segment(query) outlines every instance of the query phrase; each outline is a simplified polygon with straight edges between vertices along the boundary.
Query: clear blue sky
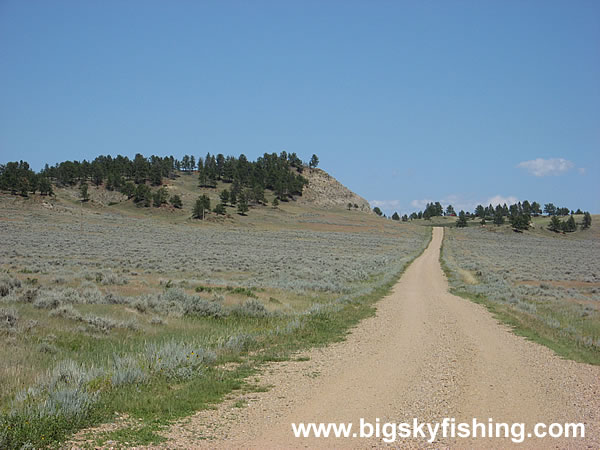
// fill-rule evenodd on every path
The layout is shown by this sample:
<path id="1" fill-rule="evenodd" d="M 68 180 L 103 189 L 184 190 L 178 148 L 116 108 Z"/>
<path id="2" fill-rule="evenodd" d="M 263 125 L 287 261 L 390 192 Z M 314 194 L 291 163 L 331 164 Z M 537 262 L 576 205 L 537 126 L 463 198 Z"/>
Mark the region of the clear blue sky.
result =
<path id="1" fill-rule="evenodd" d="M 263 1 L 1 1 L 0 7 L 0 163 L 24 158 L 35 168 L 67 159 L 91 159 L 100 154 L 204 155 L 207 151 L 255 158 L 265 152 L 293 151 L 306 161 L 314 152 L 320 156 L 321 167 L 386 212 L 410 212 L 431 199 L 466 209 L 495 197 L 537 200 L 600 213 L 600 1 Z"/>

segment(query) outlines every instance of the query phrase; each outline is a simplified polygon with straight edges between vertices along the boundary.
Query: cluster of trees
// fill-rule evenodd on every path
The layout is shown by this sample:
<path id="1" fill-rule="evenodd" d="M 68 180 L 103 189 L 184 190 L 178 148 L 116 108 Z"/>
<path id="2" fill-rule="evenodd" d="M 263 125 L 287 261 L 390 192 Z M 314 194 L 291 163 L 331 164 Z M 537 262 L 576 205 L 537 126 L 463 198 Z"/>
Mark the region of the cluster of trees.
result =
<path id="1" fill-rule="evenodd" d="M 34 194 L 39 191 L 43 195 L 53 195 L 53 190 L 51 180 L 44 174 L 40 173 L 36 173 L 32 170 L 27 162 L 21 161 L 17 162 L 9 162 L 4 165 L 0 165 L 0 190 L 10 191 L 11 193 L 26 196 L 30 193 Z"/>
<path id="2" fill-rule="evenodd" d="M 114 158 L 109 155 L 101 155 L 90 162 L 86 160 L 81 161 L 65 161 L 52 166 L 46 165 L 41 173 L 54 180 L 57 185 L 64 186 L 74 185 L 89 180 L 96 186 L 103 186 L 109 190 L 121 190 L 128 180 L 136 184 L 149 183 L 154 186 L 160 186 L 163 182 L 163 178 L 174 177 L 178 162 L 173 156 L 161 157 L 154 155 L 148 158 L 139 153 L 132 159 L 119 155 Z"/>
<path id="3" fill-rule="evenodd" d="M 461 210 L 457 215 L 453 206 L 449 205 L 444 209 L 439 201 L 428 203 L 423 211 L 413 212 L 408 216 L 406 214 L 401 217 L 397 212 L 392 213 L 392 220 L 403 221 L 422 219 L 428 220 L 437 216 L 458 216 L 456 223 L 457 227 L 468 227 L 468 220 L 480 219 L 480 224 L 485 225 L 488 221 L 500 226 L 508 221 L 515 230 L 525 230 L 529 228 L 531 221 L 531 217 L 536 217 L 544 213 L 553 218 L 549 228 L 554 231 L 560 231 L 567 232 L 576 231 L 577 225 L 573 216 L 580 214 L 584 216 L 581 225 L 582 229 L 588 228 L 591 224 L 591 215 L 587 212 L 582 212 L 580 208 L 575 211 L 565 207 L 557 207 L 550 203 L 545 204 L 543 209 L 538 202 L 525 200 L 508 206 L 507 204 L 493 206 L 491 204 L 487 206 L 478 205 L 473 213 Z M 380 216 L 385 216 L 379 208 L 375 207 L 373 211 Z M 561 221 L 558 216 L 570 216 L 567 220 Z"/>
<path id="4" fill-rule="evenodd" d="M 548 229 L 555 232 L 573 232 L 577 230 L 577 224 L 575 220 L 573 213 L 568 219 L 564 220 L 559 219 L 558 215 L 552 215 L 550 223 Z M 591 216 L 589 212 L 585 212 L 583 215 L 583 220 L 581 226 L 582 229 L 586 229 L 590 227 L 592 222 Z"/>
<path id="5" fill-rule="evenodd" d="M 295 154 L 288 155 L 283 151 L 280 155 L 272 154 L 266 154 L 255 162 L 251 162 L 242 154 L 238 159 L 231 157 L 225 158 L 221 155 L 216 156 L 208 154 L 204 160 L 199 159 L 198 171 L 199 186 L 214 188 L 218 180 L 232 184 L 228 191 L 232 204 L 236 203 L 238 197 L 243 193 L 250 202 L 265 203 L 264 190 L 268 189 L 274 192 L 281 201 L 286 201 L 295 195 L 301 195 L 303 188 L 307 181 L 301 174 L 303 170 L 302 163 Z"/>
<path id="6" fill-rule="evenodd" d="M 51 181 L 60 186 L 70 186 L 89 181 L 97 186 L 102 186 L 110 190 L 122 190 L 129 180 L 136 185 L 148 183 L 153 186 L 161 186 L 164 178 L 174 178 L 177 172 L 191 172 L 197 169 L 201 186 L 214 187 L 217 180 L 233 183 L 237 181 L 242 187 L 258 185 L 276 192 L 281 201 L 292 195 L 301 195 L 303 186 L 308 182 L 301 175 L 305 165 L 296 154 L 283 151 L 280 155 L 266 153 L 255 162 L 250 162 L 243 154 L 238 158 L 207 154 L 205 158 L 185 155 L 180 161 L 172 156 L 161 157 L 153 155 L 148 158 L 139 153 L 132 159 L 119 155 L 113 158 L 109 155 L 99 156 L 92 161 L 64 161 L 53 166 L 46 165 L 38 174 L 31 170 L 27 162 L 10 162 L 5 165 L 0 165 L 0 188 L 24 194 L 42 189 L 43 193 L 48 193 L 51 188 Z M 318 166 L 318 157 L 314 154 L 307 166 L 313 168 Z M 295 174 L 290 168 L 297 169 Z"/>
<path id="7" fill-rule="evenodd" d="M 212 211 L 217 215 L 226 215 L 226 206 L 232 206 L 237 205 L 237 212 L 241 215 L 246 215 L 249 209 L 248 199 L 245 192 L 240 193 L 239 197 L 235 198 L 235 202 L 231 203 L 231 199 L 227 190 L 223 190 L 220 195 L 220 202 L 216 204 Z M 202 195 L 197 199 L 193 210 L 192 217 L 196 219 L 205 219 L 207 214 L 211 212 L 211 206 L 210 198 L 206 195 Z M 278 202 L 275 198 L 272 205 L 277 206 Z"/>
<path id="8" fill-rule="evenodd" d="M 221 154 L 215 155 L 207 154 L 205 158 L 198 158 L 197 166 L 199 185 L 201 187 L 215 188 L 218 181 L 232 184 L 230 191 L 235 199 L 244 190 L 248 190 L 248 198 L 260 203 L 264 201 L 264 190 L 268 189 L 274 192 L 280 201 L 286 201 L 296 195 L 302 195 L 303 187 L 307 184 L 307 180 L 301 175 L 305 166 L 295 153 L 288 154 L 285 150 L 279 154 L 265 154 L 254 162 L 249 161 L 243 153 L 237 158 L 229 156 L 225 157 Z M 314 154 L 310 164 L 312 168 L 318 165 L 318 157 Z"/>
<path id="9" fill-rule="evenodd" d="M 220 193 L 221 202 L 216 206 L 214 212 L 224 214 L 226 205 L 237 206 L 240 213 L 246 214 L 249 204 L 266 204 L 265 190 L 272 190 L 276 196 L 274 205 L 300 195 L 308 181 L 302 175 L 305 165 L 296 154 L 284 152 L 266 154 L 254 161 L 249 161 L 243 153 L 237 158 L 220 154 L 196 158 L 192 155 L 185 155 L 180 161 L 172 156 L 160 157 L 153 155 L 149 159 L 138 153 L 133 159 L 119 155 L 114 158 L 110 156 L 100 156 L 92 161 L 65 161 L 52 166 L 46 165 L 38 174 L 31 170 L 27 162 L 11 162 L 0 166 L 0 189 L 24 195 L 38 191 L 46 195 L 53 195 L 52 183 L 61 186 L 80 185 L 80 196 L 83 202 L 89 200 L 88 183 L 111 190 L 118 190 L 140 206 L 157 207 L 169 203 L 176 208 L 182 208 L 181 198 L 176 195 L 170 196 L 162 185 L 165 178 L 175 178 L 179 172 L 190 174 L 197 170 L 199 187 L 216 188 L 218 180 L 232 185 Z M 313 154 L 308 166 L 315 169 L 319 163 L 318 156 Z M 205 216 L 204 212 L 211 209 L 209 203 L 199 211 Z"/>

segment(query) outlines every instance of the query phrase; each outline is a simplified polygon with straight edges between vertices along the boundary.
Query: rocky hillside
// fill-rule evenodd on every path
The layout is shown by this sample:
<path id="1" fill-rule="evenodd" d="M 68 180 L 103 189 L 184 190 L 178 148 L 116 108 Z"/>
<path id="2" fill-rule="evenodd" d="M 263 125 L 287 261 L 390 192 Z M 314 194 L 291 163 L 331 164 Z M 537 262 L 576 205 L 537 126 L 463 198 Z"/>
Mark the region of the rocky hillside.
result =
<path id="1" fill-rule="evenodd" d="M 307 169 L 301 174 L 310 182 L 304 188 L 302 197 L 297 198 L 299 202 L 312 204 L 323 207 L 334 207 L 347 208 L 348 202 L 358 206 L 358 210 L 366 212 L 372 212 L 368 201 L 353 192 L 343 185 L 333 177 L 321 169 Z"/>

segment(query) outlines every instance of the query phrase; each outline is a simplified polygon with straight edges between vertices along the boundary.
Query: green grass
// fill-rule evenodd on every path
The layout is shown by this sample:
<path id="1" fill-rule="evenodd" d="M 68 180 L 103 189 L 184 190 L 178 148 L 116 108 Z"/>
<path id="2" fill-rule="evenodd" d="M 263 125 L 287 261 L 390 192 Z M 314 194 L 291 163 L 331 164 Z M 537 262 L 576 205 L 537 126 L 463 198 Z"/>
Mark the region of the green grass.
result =
<path id="1" fill-rule="evenodd" d="M 579 362 L 596 365 L 600 365 L 600 354 L 596 351 L 581 345 L 561 334 L 559 330 L 551 328 L 536 316 L 517 310 L 510 305 L 491 301 L 482 294 L 474 294 L 460 289 L 450 288 L 451 293 L 483 306 L 498 320 L 508 325 L 514 333 L 529 340 L 548 347 L 561 357 Z M 443 270 L 449 280 L 460 275 L 454 273 L 444 262 L 443 257 L 444 246 L 442 242 L 440 254 L 440 263 Z"/>

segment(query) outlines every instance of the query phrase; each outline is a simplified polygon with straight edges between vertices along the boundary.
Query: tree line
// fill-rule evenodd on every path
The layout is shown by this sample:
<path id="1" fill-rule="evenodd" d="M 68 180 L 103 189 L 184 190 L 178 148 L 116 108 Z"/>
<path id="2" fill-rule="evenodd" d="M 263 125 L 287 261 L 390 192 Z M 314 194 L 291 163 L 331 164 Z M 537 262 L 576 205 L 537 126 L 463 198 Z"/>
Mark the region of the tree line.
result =
<path id="1" fill-rule="evenodd" d="M 26 196 L 30 193 L 53 194 L 52 184 L 60 187 L 79 185 L 82 202 L 89 199 L 88 182 L 108 190 L 120 191 L 139 206 L 156 207 L 169 203 L 176 208 L 182 208 L 181 198 L 176 195 L 170 196 L 163 184 L 165 179 L 172 179 L 182 173 L 189 175 L 196 171 L 198 175 L 198 186 L 204 188 L 216 188 L 218 180 L 232 186 L 220 193 L 221 201 L 213 212 L 224 213 L 226 205 L 237 205 L 241 215 L 248 211 L 248 203 L 265 204 L 265 190 L 270 190 L 275 194 L 277 202 L 289 200 L 302 195 L 303 188 L 309 182 L 301 175 L 306 165 L 315 169 L 319 163 L 318 156 L 313 154 L 308 164 L 304 164 L 296 154 L 283 151 L 279 155 L 275 153 L 266 153 L 255 161 L 249 161 L 243 153 L 237 158 L 220 154 L 212 155 L 208 152 L 204 158 L 185 154 L 180 161 L 172 156 L 162 157 L 154 155 L 146 157 L 139 153 L 132 159 L 119 155 L 113 158 L 109 155 L 96 157 L 93 161 L 64 161 L 51 166 L 47 164 L 39 173 L 35 173 L 26 161 L 12 162 L 0 166 L 0 189 Z M 203 218 L 207 209 L 205 200 L 201 201 Z"/>
<path id="2" fill-rule="evenodd" d="M 489 222 L 499 226 L 507 222 L 516 230 L 527 230 L 530 226 L 532 217 L 536 217 L 545 214 L 552 217 L 548 229 L 558 232 L 572 232 L 578 230 L 574 215 L 584 215 L 580 225 L 583 230 L 590 227 L 592 218 L 589 212 L 584 212 L 580 209 L 574 210 L 564 207 L 557 207 L 552 203 L 546 203 L 543 207 L 536 201 L 531 202 L 526 200 L 510 205 L 505 204 L 493 206 L 491 204 L 487 206 L 477 205 L 473 213 L 461 210 L 457 215 L 453 206 L 449 205 L 444 209 L 440 202 L 427 203 L 424 210 L 401 216 L 396 212 L 391 216 L 392 220 L 405 221 L 420 219 L 430 220 L 432 217 L 443 216 L 457 217 L 456 227 L 468 227 L 468 219 L 474 220 L 479 219 L 482 226 Z M 380 216 L 385 216 L 379 207 L 374 207 L 373 211 Z M 561 220 L 560 216 L 569 218 Z"/>

